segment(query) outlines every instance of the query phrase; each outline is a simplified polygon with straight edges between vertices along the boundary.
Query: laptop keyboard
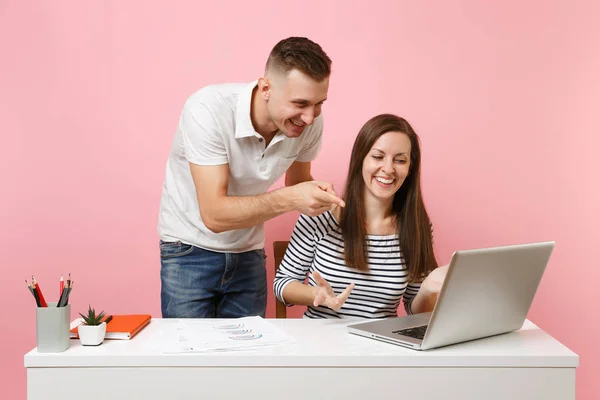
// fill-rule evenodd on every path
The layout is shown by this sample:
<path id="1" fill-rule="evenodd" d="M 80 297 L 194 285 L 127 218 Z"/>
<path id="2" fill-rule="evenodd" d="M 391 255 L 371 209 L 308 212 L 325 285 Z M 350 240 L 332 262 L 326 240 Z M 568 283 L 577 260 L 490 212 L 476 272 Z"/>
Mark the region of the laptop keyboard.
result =
<path id="1" fill-rule="evenodd" d="M 427 325 L 423 325 L 425 326 L 422 326 L 411 328 L 394 331 L 391 332 L 396 334 L 410 337 L 418 339 L 422 339 L 424 338 L 427 327 Z"/>

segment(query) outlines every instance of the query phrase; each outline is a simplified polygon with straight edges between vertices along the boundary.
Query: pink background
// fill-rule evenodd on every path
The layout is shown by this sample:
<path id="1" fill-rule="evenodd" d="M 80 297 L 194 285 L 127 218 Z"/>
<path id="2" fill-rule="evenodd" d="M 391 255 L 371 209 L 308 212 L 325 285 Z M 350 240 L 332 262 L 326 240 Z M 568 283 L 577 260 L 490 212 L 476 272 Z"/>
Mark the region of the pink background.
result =
<path id="1" fill-rule="evenodd" d="M 71 272 L 77 285 L 72 294 L 73 318 L 89 305 L 114 313 L 148 313 L 160 317 L 157 211 L 167 155 L 183 103 L 190 94 L 207 83 L 252 81 L 261 75 L 266 56 L 277 40 L 294 35 L 308 36 L 322 45 L 334 62 L 329 99 L 324 109 L 326 126 L 322 155 L 314 165 L 314 176 L 342 189 L 353 139 L 364 121 L 380 112 L 393 112 L 408 118 L 421 136 L 423 145 L 423 182 L 427 205 L 435 224 L 437 256 L 445 264 L 455 249 L 553 239 L 558 243 L 528 318 L 581 356 L 577 377 L 578 399 L 593 399 L 600 386 L 593 372 L 600 366 L 597 307 L 599 197 L 598 124 L 592 113 L 600 103 L 600 29 L 597 25 L 600 3 L 593 1 L 454 1 L 362 1 L 350 7 L 346 1 L 307 1 L 292 3 L 277 1 L 167 1 L 37 1 L 7 0 L 0 2 L 0 167 L 2 182 L 0 201 L 1 357 L 3 399 L 25 399 L 26 377 L 22 356 L 35 346 L 35 308 L 23 280 L 35 274 L 50 300 L 56 299 L 59 275 Z M 272 256 L 271 241 L 288 239 L 298 214 L 288 214 L 267 223 L 267 255 Z M 269 317 L 274 315 L 273 295 L 269 297 Z"/>

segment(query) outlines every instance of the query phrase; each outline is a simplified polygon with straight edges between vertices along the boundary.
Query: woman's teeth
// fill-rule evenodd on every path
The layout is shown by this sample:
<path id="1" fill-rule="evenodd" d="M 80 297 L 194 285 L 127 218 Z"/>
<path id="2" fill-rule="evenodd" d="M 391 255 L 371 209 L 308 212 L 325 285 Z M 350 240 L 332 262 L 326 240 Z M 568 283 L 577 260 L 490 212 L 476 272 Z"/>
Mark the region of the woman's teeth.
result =
<path id="1" fill-rule="evenodd" d="M 395 179 L 386 179 L 378 177 L 375 177 L 375 179 L 379 182 L 387 185 L 391 184 L 394 180 Z"/>

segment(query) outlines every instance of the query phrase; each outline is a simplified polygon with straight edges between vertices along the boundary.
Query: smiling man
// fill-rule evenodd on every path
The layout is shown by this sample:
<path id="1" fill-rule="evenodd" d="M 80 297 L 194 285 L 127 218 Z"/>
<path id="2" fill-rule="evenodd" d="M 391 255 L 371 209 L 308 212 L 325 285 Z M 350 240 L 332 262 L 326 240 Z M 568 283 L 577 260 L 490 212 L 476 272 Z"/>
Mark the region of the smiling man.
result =
<path id="1" fill-rule="evenodd" d="M 265 316 L 267 293 L 263 223 L 283 213 L 295 210 L 307 215 L 316 216 L 330 209 L 333 204 L 345 205 L 335 193 L 330 183 L 314 181 L 311 175 L 311 164 L 320 150 L 323 125 L 321 110 L 328 91 L 331 61 L 319 45 L 306 38 L 292 37 L 281 41 L 272 50 L 267 61 L 264 76 L 250 84 L 224 84 L 208 86 L 193 94 L 184 106 L 168 160 L 160 205 L 159 224 L 161 267 L 161 305 L 163 318 L 232 318 L 255 315 Z M 269 187 L 284 174 L 286 187 L 268 192 Z"/>

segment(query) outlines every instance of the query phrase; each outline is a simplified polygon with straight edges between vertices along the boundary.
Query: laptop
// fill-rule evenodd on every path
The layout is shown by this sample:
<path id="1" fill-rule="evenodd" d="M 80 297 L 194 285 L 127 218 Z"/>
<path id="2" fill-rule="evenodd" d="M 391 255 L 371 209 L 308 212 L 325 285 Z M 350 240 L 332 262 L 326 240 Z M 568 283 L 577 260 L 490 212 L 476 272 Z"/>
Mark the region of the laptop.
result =
<path id="1" fill-rule="evenodd" d="M 556 242 L 551 241 L 480 249 L 457 251 L 453 254 L 446 277 L 433 312 L 397 317 L 349 325 L 347 328 L 350 333 L 418 350 L 426 350 L 515 331 L 522 327 Z"/>

